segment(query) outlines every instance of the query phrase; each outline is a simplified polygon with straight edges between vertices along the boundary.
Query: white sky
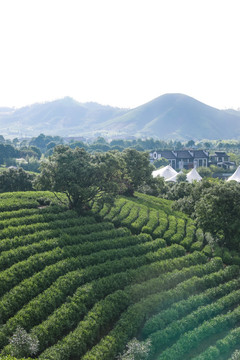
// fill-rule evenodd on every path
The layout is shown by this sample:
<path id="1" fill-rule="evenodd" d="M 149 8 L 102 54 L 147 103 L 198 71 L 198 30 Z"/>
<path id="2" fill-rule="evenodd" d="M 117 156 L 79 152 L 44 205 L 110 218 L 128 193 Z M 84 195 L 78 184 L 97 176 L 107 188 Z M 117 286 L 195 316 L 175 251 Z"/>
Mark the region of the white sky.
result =
<path id="1" fill-rule="evenodd" d="M 18 106 L 70 96 L 81 102 L 92 101 L 122 107 L 135 107 L 166 93 L 184 93 L 217 108 L 240 107 L 240 0 L 0 0 L 0 106 Z"/>

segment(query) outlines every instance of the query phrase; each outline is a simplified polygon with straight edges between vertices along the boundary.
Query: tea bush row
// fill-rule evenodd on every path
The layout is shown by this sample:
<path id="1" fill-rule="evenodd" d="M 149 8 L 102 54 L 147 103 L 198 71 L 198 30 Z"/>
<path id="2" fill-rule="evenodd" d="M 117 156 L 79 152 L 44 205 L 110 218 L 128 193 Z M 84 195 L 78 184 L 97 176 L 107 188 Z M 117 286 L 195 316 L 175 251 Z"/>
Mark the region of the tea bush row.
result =
<path id="1" fill-rule="evenodd" d="M 131 302 L 134 302 L 141 294 L 151 292 L 164 280 L 157 277 L 154 281 L 155 277 L 164 272 L 166 267 L 169 271 L 173 271 L 178 268 L 178 273 L 174 272 L 170 274 L 163 275 L 167 286 L 173 286 L 173 284 L 188 276 L 192 276 L 192 272 L 197 272 L 197 266 L 191 266 L 190 270 L 182 268 L 193 263 L 193 257 L 192 255 L 185 258 L 161 261 L 153 266 L 143 266 L 136 269 L 128 270 L 124 272 L 108 276 L 88 284 L 84 287 L 79 288 L 70 300 L 59 308 L 44 322 L 34 328 L 33 332 L 40 340 L 41 345 L 46 347 L 49 343 L 53 344 L 66 330 L 77 325 L 77 323 L 86 312 L 89 307 L 94 305 L 95 302 L 114 291 L 121 289 L 130 284 L 134 284 L 131 288 Z M 144 281 L 144 283 L 138 286 L 137 284 Z"/>
<path id="2" fill-rule="evenodd" d="M 0 231 L 0 239 L 16 237 L 17 236 L 32 234 L 41 230 L 54 229 L 62 228 L 72 226 L 90 224 L 96 223 L 96 220 L 91 216 L 87 216 L 85 217 L 81 217 L 65 219 L 64 218 L 62 219 L 49 222 L 45 222 L 27 225 L 17 226 L 10 226 Z"/>
<path id="3" fill-rule="evenodd" d="M 134 268 L 145 264 L 149 264 L 156 261 L 185 255 L 185 251 L 180 245 L 174 245 L 165 249 L 159 249 L 159 240 L 155 244 L 159 251 L 152 251 L 154 244 L 150 243 L 134 246 L 126 249 L 103 251 L 86 256 L 81 256 L 74 258 L 70 258 L 61 261 L 56 264 L 48 266 L 42 271 L 35 274 L 30 278 L 25 280 L 3 296 L 0 305 L 0 317 L 1 321 L 5 321 L 23 306 L 27 302 L 49 287 L 60 276 L 60 281 L 65 282 L 69 282 L 70 291 L 74 291 L 70 279 L 73 278 L 82 284 L 86 281 L 90 281 L 97 277 L 105 276 L 110 273 L 119 272 L 130 268 Z M 128 257 L 131 252 L 132 256 Z"/>
<path id="4" fill-rule="evenodd" d="M 218 315 L 212 319 L 206 321 L 201 325 L 193 330 L 186 333 L 182 335 L 178 341 L 171 347 L 162 352 L 157 359 L 160 360 L 179 360 L 184 358 L 186 354 L 197 346 L 203 341 L 208 338 L 222 332 L 231 330 L 240 320 L 240 307 L 238 307 L 233 310 L 227 313 Z"/>
<path id="5" fill-rule="evenodd" d="M 179 320 L 173 322 L 168 326 L 164 329 L 156 332 L 150 335 L 149 338 L 151 342 L 151 351 L 154 353 L 158 352 L 163 349 L 170 346 L 183 334 L 187 332 L 196 328 L 205 321 L 210 319 L 228 310 L 232 307 L 237 305 L 240 299 L 240 290 L 236 290 L 226 295 L 211 304 L 203 306 L 186 316 Z"/>
<path id="6" fill-rule="evenodd" d="M 19 263 L 28 258 L 28 260 L 32 260 L 32 256 L 36 255 L 35 258 L 41 258 L 42 264 L 46 263 L 43 252 L 48 252 L 52 250 L 50 257 L 46 254 L 49 263 L 50 258 L 54 259 L 54 252 L 58 249 L 59 254 L 62 253 L 62 258 L 74 255 L 74 251 L 76 251 L 75 255 L 80 254 L 81 248 L 84 256 L 88 250 L 88 252 L 97 251 L 109 248 L 120 247 L 124 240 L 118 242 L 114 241 L 115 238 L 124 237 L 124 235 L 129 237 L 128 242 L 134 244 L 134 240 L 137 244 L 138 238 L 129 235 L 128 230 L 120 227 L 119 229 L 105 230 L 90 233 L 90 234 L 75 235 L 71 236 L 65 234 L 59 237 L 45 240 L 24 246 L 17 247 L 16 249 L 5 251 L 0 254 L 0 270 L 5 270 L 9 267 L 15 264 L 21 266 Z M 138 239 L 144 239 L 147 238 L 143 236 Z M 108 243 L 101 243 L 104 239 Z M 110 238 L 112 242 L 108 240 Z M 71 254 L 71 248 L 73 252 Z M 127 239 L 126 242 L 126 247 L 127 245 Z"/>
<path id="7" fill-rule="evenodd" d="M 62 238 L 62 236 L 68 235 L 69 237 L 78 235 L 90 234 L 93 232 L 97 232 L 114 229 L 114 225 L 108 222 L 96 223 L 95 222 L 88 224 L 82 225 L 80 220 L 80 224 L 78 226 L 78 221 L 76 218 L 76 222 L 71 226 L 67 226 L 66 222 L 63 223 L 66 224 L 66 227 L 59 227 L 45 230 L 41 230 L 35 233 L 24 235 L 16 236 L 12 238 L 6 238 L 0 241 L 0 250 L 1 252 L 10 250 L 18 247 L 25 246 L 39 242 L 43 240 L 56 238 L 58 237 Z M 127 229 L 125 229 L 125 233 L 127 234 Z M 70 241 L 70 239 L 67 240 Z"/>
<path id="8" fill-rule="evenodd" d="M 135 302 L 140 300 L 151 294 L 174 287 L 178 283 L 186 278 L 192 277 L 193 274 L 205 273 L 214 269 L 210 264 L 202 265 L 201 271 L 199 265 L 188 268 L 184 268 L 180 271 L 168 274 L 165 274 L 160 277 L 149 280 L 147 282 L 130 286 L 120 292 L 119 290 L 115 293 L 108 296 L 102 301 L 94 305 L 93 309 L 87 314 L 83 321 L 81 321 L 73 332 L 68 335 L 51 348 L 47 349 L 40 357 L 41 358 L 54 359 L 60 351 L 60 359 L 74 358 L 78 355 L 80 357 L 87 351 L 85 350 L 101 338 L 109 327 L 121 314 L 126 308 Z M 188 256 L 188 265 L 191 258 L 191 262 L 199 258 L 198 254 Z M 187 260 L 185 256 L 183 259 L 178 259 L 178 261 L 187 264 Z M 165 269 L 170 261 L 164 263 L 163 269 Z M 114 301 L 115 297 L 117 297 L 117 302 Z M 203 270 L 205 266 L 205 271 Z"/>
<path id="9" fill-rule="evenodd" d="M 192 296 L 185 300 L 183 300 L 174 304 L 168 309 L 154 316 L 147 321 L 144 326 L 141 332 L 144 339 L 152 333 L 163 329 L 169 325 L 170 323 L 186 316 L 191 312 L 195 310 L 200 306 L 207 305 L 213 301 L 225 295 L 230 293 L 240 287 L 240 279 L 238 278 L 226 283 L 221 284 L 217 287 L 211 288 L 200 294 Z"/>
<path id="10" fill-rule="evenodd" d="M 216 286 L 216 283 L 220 283 L 233 277 L 233 269 L 226 269 L 212 274 L 203 276 L 202 278 L 194 277 L 179 284 L 173 289 L 151 295 L 129 307 L 122 315 L 112 330 L 104 337 L 100 340 L 98 344 L 91 349 L 82 359 L 85 360 L 94 360 L 98 359 L 105 360 L 112 360 L 118 353 L 122 351 L 125 344 L 138 333 L 147 318 L 167 307 L 176 301 L 188 297 L 189 295 L 206 289 L 210 286 Z"/>

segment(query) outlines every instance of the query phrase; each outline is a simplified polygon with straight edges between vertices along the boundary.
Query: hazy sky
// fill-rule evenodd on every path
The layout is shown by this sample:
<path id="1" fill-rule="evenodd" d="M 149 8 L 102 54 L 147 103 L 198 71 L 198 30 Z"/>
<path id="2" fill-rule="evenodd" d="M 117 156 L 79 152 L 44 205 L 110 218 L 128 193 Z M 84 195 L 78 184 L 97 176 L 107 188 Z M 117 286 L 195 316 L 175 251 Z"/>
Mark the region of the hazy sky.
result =
<path id="1" fill-rule="evenodd" d="M 70 96 L 81 102 L 92 101 L 122 107 L 135 107 L 166 93 L 184 93 L 217 108 L 240 107 L 240 0 L 0 0 L 0 106 L 18 106 Z"/>

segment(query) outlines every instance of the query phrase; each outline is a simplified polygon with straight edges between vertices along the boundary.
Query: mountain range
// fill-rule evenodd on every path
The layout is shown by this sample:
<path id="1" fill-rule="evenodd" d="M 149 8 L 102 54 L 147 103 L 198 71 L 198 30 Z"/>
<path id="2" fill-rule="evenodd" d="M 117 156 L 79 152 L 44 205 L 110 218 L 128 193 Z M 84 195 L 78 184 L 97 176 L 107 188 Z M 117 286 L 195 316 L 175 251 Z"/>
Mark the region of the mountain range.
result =
<path id="1" fill-rule="evenodd" d="M 47 135 L 74 136 L 81 136 L 90 137 L 99 135 L 109 137 L 119 136 L 124 137 L 134 136 L 139 137 L 157 137 L 163 139 L 192 140 L 211 139 L 236 139 L 240 138 L 240 111 L 232 110 L 220 110 L 205 104 L 193 98 L 183 94 L 165 94 L 147 103 L 133 109 L 127 109 L 101 105 L 93 102 L 85 103 L 80 103 L 73 99 L 68 97 L 50 102 L 35 104 L 17 109 L 12 108 L 0 107 L 0 134 L 6 137 L 30 137 L 39 135 L 41 132 Z"/>

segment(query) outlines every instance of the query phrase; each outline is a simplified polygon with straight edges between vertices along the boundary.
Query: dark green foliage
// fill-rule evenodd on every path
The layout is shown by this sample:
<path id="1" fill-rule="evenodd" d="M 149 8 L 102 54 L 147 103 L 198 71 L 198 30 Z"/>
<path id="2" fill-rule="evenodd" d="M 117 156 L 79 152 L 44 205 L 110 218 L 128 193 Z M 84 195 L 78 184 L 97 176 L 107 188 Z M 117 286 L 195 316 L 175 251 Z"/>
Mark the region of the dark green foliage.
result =
<path id="1" fill-rule="evenodd" d="M 211 177 L 212 175 L 212 170 L 208 167 L 198 167 L 197 170 L 199 174 L 202 178 L 205 177 Z"/>
<path id="2" fill-rule="evenodd" d="M 39 151 L 36 149 L 40 149 L 40 151 L 44 153 L 47 150 L 45 149 L 49 149 L 48 144 L 51 143 L 57 144 L 61 144 L 63 143 L 63 139 L 58 136 L 52 136 L 41 134 L 35 138 L 32 138 L 30 142 L 29 143 L 31 149 L 39 155 Z M 52 148 L 52 146 L 49 147 Z"/>
<path id="3" fill-rule="evenodd" d="M 38 173 L 40 172 L 40 161 L 38 159 L 34 157 L 31 157 L 27 159 L 27 163 L 20 163 L 20 165 L 24 170 Z"/>
<path id="4" fill-rule="evenodd" d="M 24 171 L 24 170 L 20 168 L 18 169 L 9 169 L 2 172 L 0 172 L 0 191 L 1 193 L 5 192 L 22 191 L 29 191 L 33 190 L 33 186 L 32 185 L 33 181 L 35 178 L 35 176 Z"/>
<path id="5" fill-rule="evenodd" d="M 157 169 L 163 166 L 165 166 L 169 165 L 169 161 L 163 157 L 162 158 L 154 161 L 153 164 L 156 168 Z"/>
<path id="6" fill-rule="evenodd" d="M 0 164 L 4 164 L 8 159 L 16 158 L 19 154 L 18 150 L 16 150 L 13 146 L 9 145 L 5 145 L 1 143 L 0 144 Z"/>
<path id="7" fill-rule="evenodd" d="M 240 229 L 240 184 L 234 181 L 235 182 L 219 183 L 207 189 L 203 192 L 201 197 L 197 202 L 195 206 L 196 218 L 199 225 L 203 230 L 211 233 L 218 241 L 221 246 L 226 245 L 231 248 L 232 247 L 237 248 L 239 243 Z"/>
<path id="8" fill-rule="evenodd" d="M 175 200 L 173 207 L 174 209 L 182 211 L 191 216 L 194 217 L 195 213 L 195 206 L 196 204 L 202 196 L 202 195 L 205 190 L 214 186 L 214 180 L 209 181 L 208 179 L 204 179 L 200 182 L 189 183 L 187 182 L 181 182 L 173 185 L 166 194 L 166 198 L 170 200 Z"/>
<path id="9" fill-rule="evenodd" d="M 109 153 L 103 154 L 91 155 L 83 149 L 75 148 L 75 150 L 63 145 L 55 148 L 53 154 L 48 161 L 43 162 L 41 166 L 41 173 L 38 177 L 36 183 L 36 187 L 55 192 L 61 192 L 65 193 L 68 199 L 70 208 L 80 209 L 81 211 L 87 208 L 90 201 L 94 200 L 103 203 L 108 201 L 111 202 L 121 189 L 122 183 L 121 165 L 119 160 L 116 155 Z"/>
<path id="10" fill-rule="evenodd" d="M 122 157 L 125 162 L 126 172 L 129 178 L 129 181 L 127 181 L 127 188 L 126 193 L 132 196 L 134 192 L 139 187 L 152 181 L 152 175 L 153 167 L 149 161 L 149 154 L 146 152 L 142 153 L 134 149 L 127 149 L 122 152 Z"/>
<path id="11" fill-rule="evenodd" d="M 186 178 L 186 174 L 184 173 L 179 173 L 177 176 L 177 183 L 185 182 L 187 177 Z"/>

